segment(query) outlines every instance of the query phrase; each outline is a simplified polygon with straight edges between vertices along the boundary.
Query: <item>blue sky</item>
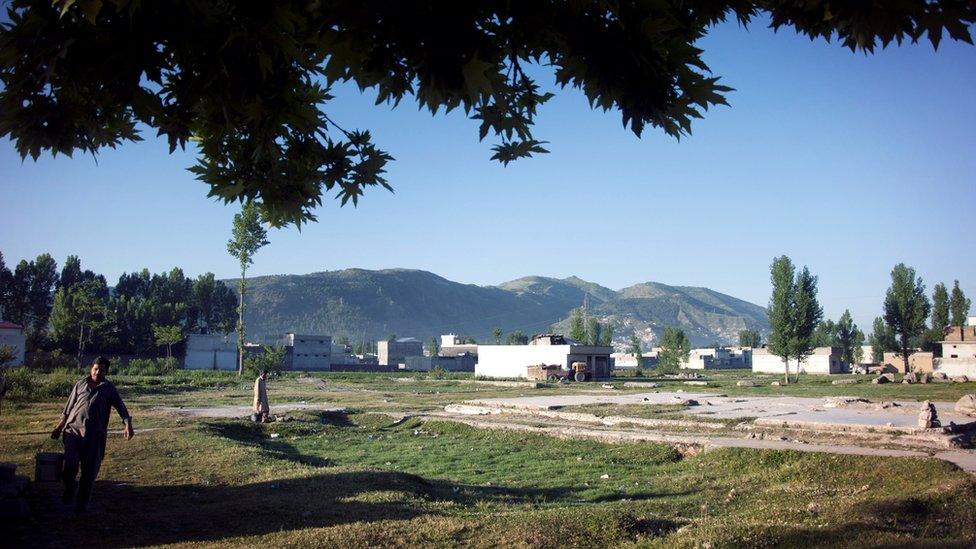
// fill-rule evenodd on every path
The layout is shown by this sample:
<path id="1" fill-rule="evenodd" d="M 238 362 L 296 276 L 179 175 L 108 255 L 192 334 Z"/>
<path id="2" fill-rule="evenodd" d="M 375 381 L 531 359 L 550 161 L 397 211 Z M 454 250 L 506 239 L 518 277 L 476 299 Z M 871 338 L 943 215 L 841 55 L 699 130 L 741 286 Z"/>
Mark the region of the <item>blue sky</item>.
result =
<path id="1" fill-rule="evenodd" d="M 271 245 L 258 252 L 252 274 L 302 273 L 356 267 L 425 269 L 463 283 L 494 284 L 526 275 L 578 276 L 615 289 L 650 280 L 679 285 L 702 285 L 765 306 L 769 294 L 768 267 L 773 257 L 785 253 L 820 276 L 820 297 L 828 317 L 836 318 L 848 307 L 865 329 L 879 312 L 892 265 L 902 261 L 916 268 L 930 291 L 935 282 L 959 279 L 968 296 L 976 296 L 976 262 L 971 247 L 976 199 L 976 102 L 976 48 L 945 41 L 936 53 L 929 44 L 891 48 L 870 56 L 755 25 L 746 31 L 730 23 L 717 28 L 700 44 L 714 73 L 737 90 L 728 96 L 732 108 L 716 107 L 680 142 L 650 129 L 641 140 L 622 128 L 618 112 L 591 111 L 581 93 L 567 89 L 540 110 L 535 136 L 550 142 L 550 154 L 504 166 L 489 160 L 491 141 L 477 141 L 477 124 L 459 112 L 433 117 L 406 101 L 397 109 L 372 106 L 374 95 L 343 87 L 328 112 L 343 127 L 370 129 L 378 143 L 396 158 L 388 173 L 396 192 L 368 191 L 357 209 L 328 200 L 314 225 L 270 232 Z M 123 270 L 183 268 L 191 276 L 207 271 L 233 278 L 237 268 L 224 249 L 235 208 L 206 199 L 207 188 L 184 169 L 193 163 L 193 153 L 167 154 L 166 145 L 146 132 L 147 141 L 101 152 L 97 164 L 89 156 L 21 161 L 10 142 L 0 142 L 0 247 L 9 265 L 47 251 L 61 263 L 67 254 L 78 254 L 85 266 L 115 279 Z"/>

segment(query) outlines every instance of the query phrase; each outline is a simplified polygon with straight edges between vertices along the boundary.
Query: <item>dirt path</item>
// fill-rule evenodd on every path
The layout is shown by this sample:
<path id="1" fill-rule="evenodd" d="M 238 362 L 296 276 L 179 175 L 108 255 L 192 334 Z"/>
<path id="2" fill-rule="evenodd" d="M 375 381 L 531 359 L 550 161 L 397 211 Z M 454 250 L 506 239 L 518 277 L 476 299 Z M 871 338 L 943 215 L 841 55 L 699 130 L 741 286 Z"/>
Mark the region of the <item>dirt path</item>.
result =
<path id="1" fill-rule="evenodd" d="M 156 407 L 151 410 L 187 417 L 224 418 L 241 418 L 250 416 L 253 410 L 250 406 L 214 406 L 212 407 Z M 310 404 L 301 402 L 299 403 L 286 403 L 271 406 L 270 415 L 282 414 L 287 412 L 304 410 L 334 412 L 344 411 L 344 408 L 334 406 L 326 404 Z"/>
<path id="2" fill-rule="evenodd" d="M 700 447 L 705 451 L 721 448 L 742 448 L 798 451 L 881 457 L 899 457 L 936 458 L 951 462 L 970 473 L 976 473 L 976 451 L 966 450 L 926 451 L 872 447 L 849 444 L 816 444 L 793 440 L 722 436 L 705 433 L 684 434 L 610 427 L 605 428 L 558 423 L 546 424 L 542 421 L 533 421 L 525 416 L 473 415 L 445 411 L 426 414 L 417 417 L 454 421 L 480 428 L 538 433 L 565 439 L 590 439 L 608 443 L 631 442 L 652 442 L 672 444 L 678 446 L 689 446 Z"/>

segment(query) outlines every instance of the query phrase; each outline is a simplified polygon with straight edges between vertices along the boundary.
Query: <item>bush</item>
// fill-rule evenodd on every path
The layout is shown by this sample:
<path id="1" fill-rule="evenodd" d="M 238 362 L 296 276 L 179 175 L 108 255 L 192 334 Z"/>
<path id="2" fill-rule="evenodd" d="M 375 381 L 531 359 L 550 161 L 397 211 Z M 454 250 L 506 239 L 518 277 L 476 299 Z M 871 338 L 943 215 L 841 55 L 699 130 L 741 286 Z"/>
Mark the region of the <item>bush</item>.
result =
<path id="1" fill-rule="evenodd" d="M 284 366 L 285 348 L 279 345 L 274 347 L 268 346 L 264 346 L 262 351 L 245 357 L 244 364 L 244 372 L 247 377 L 256 377 L 261 370 L 266 370 L 270 376 L 280 374 Z"/>
<path id="2" fill-rule="evenodd" d="M 439 366 L 434 366 L 430 371 L 428 375 L 429 379 L 445 379 L 447 373 L 445 369 Z"/>
<path id="3" fill-rule="evenodd" d="M 59 369 L 47 374 L 42 374 L 25 367 L 5 369 L 6 385 L 7 390 L 6 396 L 12 400 L 33 401 L 44 400 L 53 398 L 58 399 L 67 397 L 74 384 L 78 382 L 82 375 L 77 368 L 69 369 Z"/>
<path id="4" fill-rule="evenodd" d="M 124 375 L 158 376 L 171 374 L 177 370 L 177 360 L 172 357 L 151 359 L 133 359 L 129 361 L 128 366 L 113 368 L 116 373 Z"/>
<path id="5" fill-rule="evenodd" d="M 34 351 L 30 367 L 34 371 L 49 372 L 61 369 L 71 369 L 78 370 L 77 358 L 72 355 L 65 355 L 60 350 L 48 351 Z"/>
<path id="6" fill-rule="evenodd" d="M 39 391 L 41 384 L 37 374 L 24 367 L 16 368 L 4 368 L 3 373 L 5 377 L 6 397 L 16 400 L 37 400 Z"/>
<path id="7" fill-rule="evenodd" d="M 53 398 L 66 398 L 74 386 L 87 372 L 81 372 L 76 368 L 67 369 L 63 368 L 55 370 L 44 376 L 43 386 L 43 396 Z"/>

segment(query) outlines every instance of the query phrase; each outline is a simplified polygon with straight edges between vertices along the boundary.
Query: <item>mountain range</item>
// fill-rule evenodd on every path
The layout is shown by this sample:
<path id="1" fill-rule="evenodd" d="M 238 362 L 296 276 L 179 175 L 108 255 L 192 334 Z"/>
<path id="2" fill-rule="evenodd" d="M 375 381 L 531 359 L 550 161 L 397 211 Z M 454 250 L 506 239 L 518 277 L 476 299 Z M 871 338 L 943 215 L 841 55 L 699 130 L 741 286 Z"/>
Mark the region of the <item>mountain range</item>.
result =
<path id="1" fill-rule="evenodd" d="M 567 334 L 573 309 L 585 306 L 586 313 L 614 326 L 614 344 L 623 348 L 632 334 L 637 334 L 646 347 L 656 344 L 667 325 L 682 327 L 694 346 L 736 342 L 741 329 L 755 329 L 764 334 L 769 330 L 765 308 L 706 288 L 667 285 L 654 282 L 645 282 L 616 291 L 576 277 L 561 279 L 537 276 L 525 277 L 494 286 L 481 286 L 454 282 L 427 271 L 404 269 L 367 270 L 347 269 L 299 275 L 277 275 L 248 278 L 245 310 L 248 333 L 260 338 L 288 332 L 347 336 L 352 342 L 411 336 L 424 340 L 436 335 L 450 333 L 471 336 L 481 342 L 493 341 L 492 330 L 497 327 L 507 333 L 518 330 L 526 334 L 554 331 Z M 235 289 L 235 281 L 225 281 Z"/>

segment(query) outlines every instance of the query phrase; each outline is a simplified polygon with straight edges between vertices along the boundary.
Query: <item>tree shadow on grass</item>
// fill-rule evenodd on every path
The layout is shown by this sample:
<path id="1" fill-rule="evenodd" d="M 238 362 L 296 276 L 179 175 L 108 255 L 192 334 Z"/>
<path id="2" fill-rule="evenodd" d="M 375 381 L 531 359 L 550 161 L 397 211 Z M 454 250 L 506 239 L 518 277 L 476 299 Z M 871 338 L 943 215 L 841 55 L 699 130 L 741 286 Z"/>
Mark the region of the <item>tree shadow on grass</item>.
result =
<path id="1" fill-rule="evenodd" d="M 225 423 L 204 423 L 203 427 L 217 435 L 245 445 L 255 445 L 261 448 L 263 454 L 267 457 L 274 459 L 283 459 L 295 463 L 318 467 L 325 467 L 333 465 L 328 459 L 312 454 L 305 454 L 299 451 L 293 444 L 281 439 L 271 439 L 263 434 L 262 426 L 254 423 L 232 422 Z"/>
<path id="2" fill-rule="evenodd" d="M 562 498 L 573 491 L 567 488 L 538 489 L 470 486 L 423 478 L 406 472 L 365 471 L 328 474 L 255 483 L 237 486 L 219 486 L 196 484 L 165 486 L 138 486 L 97 481 L 90 513 L 77 516 L 65 513 L 51 490 L 46 501 L 36 497 L 34 503 L 40 512 L 34 524 L 23 525 L 23 546 L 93 546 L 111 548 L 176 543 L 213 542 L 241 536 L 256 536 L 282 531 L 333 526 L 347 523 L 413 519 L 419 516 L 438 513 L 429 508 L 428 503 L 452 502 L 467 506 L 484 500 L 506 502 Z"/>

